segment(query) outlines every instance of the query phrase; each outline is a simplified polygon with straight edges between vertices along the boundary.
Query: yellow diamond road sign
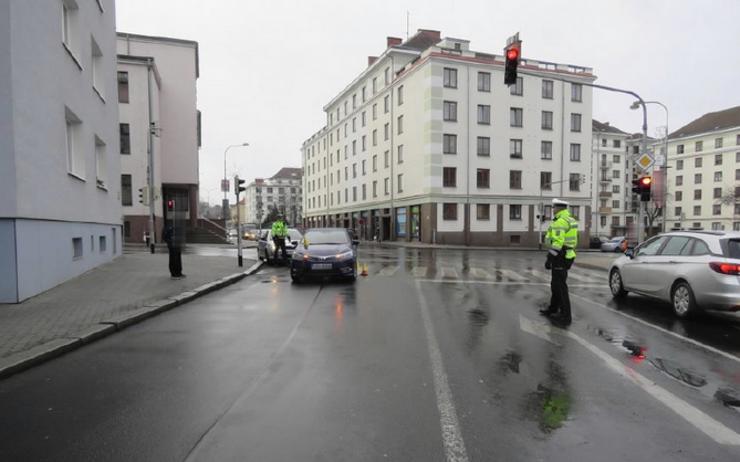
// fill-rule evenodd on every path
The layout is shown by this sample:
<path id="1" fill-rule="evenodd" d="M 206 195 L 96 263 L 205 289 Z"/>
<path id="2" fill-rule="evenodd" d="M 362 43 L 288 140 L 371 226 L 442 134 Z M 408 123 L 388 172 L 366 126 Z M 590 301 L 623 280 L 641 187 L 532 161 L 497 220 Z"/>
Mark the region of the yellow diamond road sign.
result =
<path id="1" fill-rule="evenodd" d="M 654 160 L 653 157 L 646 153 L 645 153 L 638 158 L 637 163 L 643 170 L 647 170 L 648 169 L 654 164 Z"/>

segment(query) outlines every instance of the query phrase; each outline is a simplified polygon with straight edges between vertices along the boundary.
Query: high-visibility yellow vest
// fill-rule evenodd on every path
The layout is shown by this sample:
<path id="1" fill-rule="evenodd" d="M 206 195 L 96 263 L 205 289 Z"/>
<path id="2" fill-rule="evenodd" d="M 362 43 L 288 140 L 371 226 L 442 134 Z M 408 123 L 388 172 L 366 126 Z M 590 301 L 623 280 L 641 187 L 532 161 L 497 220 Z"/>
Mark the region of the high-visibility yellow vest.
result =
<path id="1" fill-rule="evenodd" d="M 559 252 L 562 248 L 566 248 L 565 258 L 569 260 L 574 259 L 576 255 L 575 249 L 578 244 L 578 222 L 572 217 L 566 208 L 558 213 L 548 229 L 546 236 L 551 248 Z"/>
<path id="2" fill-rule="evenodd" d="M 277 220 L 279 221 L 274 222 L 272 226 L 272 235 L 275 237 L 286 237 L 287 235 L 287 229 L 284 222 L 281 220 Z"/>

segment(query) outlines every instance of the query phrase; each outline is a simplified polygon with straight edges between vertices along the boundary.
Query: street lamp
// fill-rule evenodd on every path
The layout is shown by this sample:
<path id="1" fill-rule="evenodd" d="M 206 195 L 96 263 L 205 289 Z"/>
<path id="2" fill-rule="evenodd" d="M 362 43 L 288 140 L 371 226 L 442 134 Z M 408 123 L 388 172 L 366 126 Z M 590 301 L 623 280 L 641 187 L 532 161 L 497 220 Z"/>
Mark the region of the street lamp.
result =
<path id="1" fill-rule="evenodd" d="M 665 121 L 666 119 L 664 142 L 664 161 L 662 166 L 661 164 L 661 169 L 665 170 L 663 177 L 662 200 L 662 204 L 663 208 L 662 213 L 662 232 L 666 232 L 667 206 L 667 182 L 668 184 L 667 159 L 668 155 L 667 144 L 669 130 L 668 129 L 668 108 L 662 103 L 658 101 L 644 101 L 642 104 L 653 104 L 661 106 L 665 112 Z M 640 108 L 641 103 L 639 101 L 635 101 L 629 108 L 633 110 Z"/>
<path id="2" fill-rule="evenodd" d="M 228 209 L 229 209 L 229 203 L 227 195 L 229 187 L 223 187 L 223 185 L 228 184 L 226 162 L 227 158 L 226 156 L 228 151 L 232 148 L 237 147 L 245 147 L 249 146 L 249 143 L 245 142 L 244 143 L 238 144 L 230 145 L 225 149 L 223 157 L 224 157 L 224 174 L 222 188 L 223 189 L 224 195 L 222 206 L 222 214 L 224 221 L 224 226 L 226 225 Z"/>

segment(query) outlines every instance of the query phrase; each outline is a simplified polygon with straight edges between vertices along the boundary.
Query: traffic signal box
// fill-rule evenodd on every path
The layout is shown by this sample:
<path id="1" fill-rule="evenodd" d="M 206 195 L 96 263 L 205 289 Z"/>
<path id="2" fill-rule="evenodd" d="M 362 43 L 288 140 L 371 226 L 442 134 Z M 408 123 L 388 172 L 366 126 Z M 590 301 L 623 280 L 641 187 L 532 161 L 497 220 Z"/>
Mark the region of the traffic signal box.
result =
<path id="1" fill-rule="evenodd" d="M 505 57 L 506 61 L 505 68 L 505 76 L 504 83 L 507 85 L 511 85 L 516 84 L 517 78 L 517 70 L 521 55 L 521 41 L 515 41 L 505 49 Z"/>
<path id="2" fill-rule="evenodd" d="M 646 202 L 650 200 L 651 195 L 652 177 L 650 176 L 644 176 L 632 181 L 633 184 L 632 191 L 635 194 L 639 195 L 642 202 Z"/>

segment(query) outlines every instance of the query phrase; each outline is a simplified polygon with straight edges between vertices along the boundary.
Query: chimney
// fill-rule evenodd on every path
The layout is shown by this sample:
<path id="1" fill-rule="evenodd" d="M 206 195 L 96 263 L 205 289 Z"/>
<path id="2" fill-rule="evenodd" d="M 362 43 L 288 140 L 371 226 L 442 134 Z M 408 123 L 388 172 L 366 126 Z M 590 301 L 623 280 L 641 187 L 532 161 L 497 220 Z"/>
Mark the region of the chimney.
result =
<path id="1" fill-rule="evenodd" d="M 378 58 L 377 56 L 368 56 L 368 67 L 372 65 Z"/>
<path id="2" fill-rule="evenodd" d="M 399 45 L 402 43 L 402 39 L 401 38 L 393 37 L 387 37 L 387 48 L 391 48 L 390 47 Z"/>
<path id="3" fill-rule="evenodd" d="M 425 29 L 419 29 L 418 28 L 417 33 L 422 34 L 429 37 L 434 39 L 437 42 L 441 41 L 441 31 Z"/>

